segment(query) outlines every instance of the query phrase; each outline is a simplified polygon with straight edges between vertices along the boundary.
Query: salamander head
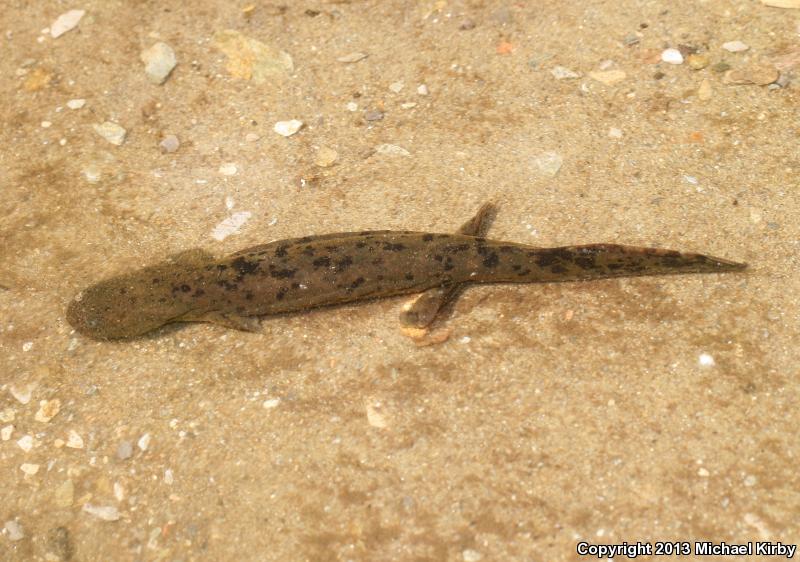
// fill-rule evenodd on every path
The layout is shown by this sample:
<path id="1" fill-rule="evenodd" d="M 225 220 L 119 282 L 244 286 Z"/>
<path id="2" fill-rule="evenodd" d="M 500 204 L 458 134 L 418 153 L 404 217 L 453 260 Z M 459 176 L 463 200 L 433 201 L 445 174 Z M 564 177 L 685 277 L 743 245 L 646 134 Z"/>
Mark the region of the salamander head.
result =
<path id="1" fill-rule="evenodd" d="M 161 283 L 154 283 L 151 273 L 156 273 L 146 269 L 127 275 L 112 278 L 96 284 L 79 293 L 67 307 L 67 320 L 78 332 L 93 339 L 106 340 L 130 338 L 144 334 L 178 319 L 189 310 L 190 306 L 168 290 L 168 285 Z"/>

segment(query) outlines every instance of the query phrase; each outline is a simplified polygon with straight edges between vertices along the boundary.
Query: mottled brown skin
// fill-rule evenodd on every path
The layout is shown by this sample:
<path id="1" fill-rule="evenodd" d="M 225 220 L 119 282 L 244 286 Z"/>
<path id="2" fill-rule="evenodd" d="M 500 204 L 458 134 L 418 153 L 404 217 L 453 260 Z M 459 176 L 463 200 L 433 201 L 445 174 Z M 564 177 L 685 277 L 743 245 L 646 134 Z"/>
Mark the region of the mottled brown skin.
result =
<path id="1" fill-rule="evenodd" d="M 96 339 L 120 339 L 142 335 L 169 323 L 191 321 L 215 322 L 233 328 L 253 331 L 258 329 L 257 316 L 309 310 L 317 307 L 425 291 L 432 298 L 425 308 L 438 310 L 458 285 L 465 283 L 524 283 L 585 280 L 615 277 L 683 273 L 711 273 L 745 269 L 746 265 L 699 254 L 608 244 L 542 248 L 466 235 L 400 231 L 368 231 L 323 235 L 272 242 L 217 259 L 199 250 L 186 251 L 169 261 L 100 282 L 79 294 L 68 306 L 67 319 L 78 332 Z"/>

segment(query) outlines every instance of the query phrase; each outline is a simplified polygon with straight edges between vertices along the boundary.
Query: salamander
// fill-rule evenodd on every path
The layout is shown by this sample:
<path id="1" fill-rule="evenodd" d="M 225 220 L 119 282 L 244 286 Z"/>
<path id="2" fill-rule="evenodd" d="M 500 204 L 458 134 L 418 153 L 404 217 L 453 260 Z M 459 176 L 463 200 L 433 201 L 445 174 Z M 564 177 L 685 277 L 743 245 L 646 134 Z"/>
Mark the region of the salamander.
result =
<path id="1" fill-rule="evenodd" d="M 494 208 L 488 203 L 456 233 L 439 233 L 385 230 L 337 233 L 288 239 L 251 247 L 219 259 L 202 249 L 184 251 L 163 262 L 101 281 L 81 291 L 67 307 L 67 321 L 81 334 L 99 340 L 134 338 L 175 322 L 210 322 L 241 330 L 258 331 L 260 316 L 305 311 L 319 307 L 420 292 L 420 298 L 400 313 L 403 326 L 422 328 L 431 324 L 440 310 L 466 283 L 543 283 L 650 275 L 693 273 L 718 273 L 746 269 L 746 264 L 696 253 L 612 244 L 595 244 L 546 248 L 488 239 L 481 235 Z"/>

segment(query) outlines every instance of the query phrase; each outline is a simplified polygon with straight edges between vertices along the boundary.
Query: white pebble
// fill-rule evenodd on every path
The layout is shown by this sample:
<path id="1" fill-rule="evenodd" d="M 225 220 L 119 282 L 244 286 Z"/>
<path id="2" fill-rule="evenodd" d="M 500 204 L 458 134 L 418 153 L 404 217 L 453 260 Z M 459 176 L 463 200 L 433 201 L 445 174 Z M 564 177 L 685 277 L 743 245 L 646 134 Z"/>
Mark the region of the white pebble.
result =
<path id="1" fill-rule="evenodd" d="M 24 531 L 21 525 L 17 521 L 13 520 L 5 521 L 4 529 L 8 535 L 9 540 L 14 541 L 18 541 L 24 538 Z"/>
<path id="2" fill-rule="evenodd" d="M 698 184 L 698 180 L 695 176 L 684 175 L 684 180 L 688 183 L 692 185 L 696 185 Z"/>
<path id="3" fill-rule="evenodd" d="M 107 521 L 115 521 L 119 519 L 120 515 L 118 509 L 113 506 L 94 506 L 88 503 L 83 505 L 83 511 L 99 519 Z"/>
<path id="4" fill-rule="evenodd" d="M 13 397 L 22 404 L 27 404 L 30 402 L 33 390 L 35 389 L 36 385 L 35 383 L 27 385 L 21 389 L 14 386 L 10 386 L 9 390 Z"/>
<path id="5" fill-rule="evenodd" d="M 2 441 L 6 441 L 10 440 L 14 427 L 13 425 L 7 425 L 0 429 L 0 439 L 2 439 Z"/>
<path id="6" fill-rule="evenodd" d="M 550 151 L 542 153 L 534 158 L 534 165 L 544 174 L 552 177 L 556 175 L 562 166 L 563 159 L 558 153 Z"/>
<path id="7" fill-rule="evenodd" d="M 251 218 L 252 214 L 247 211 L 242 211 L 236 213 L 225 219 L 216 226 L 211 233 L 211 237 L 218 241 L 222 241 L 229 236 L 238 232 L 243 225 Z"/>
<path id="8" fill-rule="evenodd" d="M 108 121 L 101 124 L 94 124 L 93 127 L 97 133 L 109 142 L 117 146 L 122 145 L 125 139 L 127 133 L 126 129 L 115 123 Z"/>
<path id="9" fill-rule="evenodd" d="M 138 447 L 143 451 L 146 451 L 149 447 L 151 440 L 151 434 L 145 432 L 140 438 L 137 443 Z"/>
<path id="10" fill-rule="evenodd" d="M 164 473 L 164 480 L 165 484 L 170 485 L 174 484 L 174 474 L 172 470 L 173 469 L 166 469 Z"/>
<path id="11" fill-rule="evenodd" d="M 20 470 L 26 474 L 26 475 L 31 476 L 35 475 L 38 471 L 40 467 L 38 464 L 24 463 L 20 466 Z"/>
<path id="12" fill-rule="evenodd" d="M 403 90 L 404 84 L 402 81 L 398 81 L 391 84 L 389 87 L 390 90 L 395 93 L 398 93 Z"/>
<path id="13" fill-rule="evenodd" d="M 410 154 L 407 150 L 399 146 L 390 144 L 381 144 L 377 146 L 376 145 L 375 149 L 377 153 L 385 155 L 402 156 L 409 156 Z"/>
<path id="14" fill-rule="evenodd" d="M 466 562 L 477 562 L 481 560 L 483 556 L 479 552 L 472 549 L 466 549 L 462 551 L 462 559 Z"/>
<path id="15" fill-rule="evenodd" d="M 302 121 L 293 119 L 288 121 L 280 121 L 275 124 L 274 129 L 275 132 L 285 137 L 288 137 L 298 132 L 303 125 Z"/>
<path id="16" fill-rule="evenodd" d="M 28 452 L 33 448 L 34 442 L 32 435 L 25 435 L 18 440 L 17 439 L 17 444 L 23 451 Z"/>
<path id="17" fill-rule="evenodd" d="M 226 196 L 225 199 L 225 205 L 227 210 L 232 210 L 235 205 L 235 200 L 230 196 Z"/>
<path id="18" fill-rule="evenodd" d="M 698 362 L 701 366 L 710 367 L 715 365 L 715 361 L 713 357 L 709 354 L 705 353 L 701 353 L 698 359 Z"/>
<path id="19" fill-rule="evenodd" d="M 424 84 L 422 84 L 417 87 L 417 94 L 419 95 L 426 96 L 429 94 L 429 90 L 427 86 Z"/>
<path id="20" fill-rule="evenodd" d="M 80 449 L 84 449 L 84 442 L 82 437 L 74 430 L 70 430 L 68 434 L 68 438 L 66 444 L 67 448 Z"/>
<path id="21" fill-rule="evenodd" d="M 86 101 L 85 99 L 72 99 L 67 102 L 67 107 L 73 110 L 81 109 L 85 105 Z"/>
<path id="22" fill-rule="evenodd" d="M 22 350 L 25 352 L 27 352 L 31 350 L 33 346 L 33 342 L 29 341 L 28 342 L 24 342 L 22 346 Z"/>
<path id="23" fill-rule="evenodd" d="M 140 58 L 145 65 L 145 72 L 149 80 L 155 84 L 162 84 L 167 78 L 177 64 L 177 59 L 174 51 L 168 44 L 161 42 L 157 42 L 149 48 L 141 52 Z"/>
<path id="24" fill-rule="evenodd" d="M 617 128 L 611 127 L 608 132 L 608 137 L 618 139 L 623 137 L 623 131 Z"/>
<path id="25" fill-rule="evenodd" d="M 159 144 L 160 149 L 165 153 L 174 153 L 179 148 L 180 144 L 179 139 L 174 135 L 167 135 Z"/>
<path id="26" fill-rule="evenodd" d="M 369 403 L 366 406 L 366 415 L 369 425 L 378 428 L 386 428 L 388 425 L 386 418 L 380 411 L 381 407 L 380 403 L 373 404 Z"/>
<path id="27" fill-rule="evenodd" d="M 702 467 L 700 469 L 699 467 L 697 474 L 701 477 L 708 477 L 710 474 L 708 470 Z"/>
<path id="28" fill-rule="evenodd" d="M 358 104 L 355 102 L 351 101 L 346 104 L 346 109 L 349 111 L 354 112 L 358 110 Z"/>
<path id="29" fill-rule="evenodd" d="M 59 16 L 50 27 L 50 34 L 52 38 L 57 38 L 77 26 L 80 20 L 85 14 L 85 10 L 71 10 L 64 13 Z"/>
<path id="30" fill-rule="evenodd" d="M 749 46 L 743 42 L 739 40 L 734 40 L 736 41 L 731 41 L 723 43 L 722 48 L 730 52 L 736 53 L 741 52 L 747 51 L 749 48 Z"/>
<path id="31" fill-rule="evenodd" d="M 406 102 L 402 104 L 401 103 L 401 108 L 404 109 L 410 109 L 416 107 L 418 104 L 414 102 Z"/>
<path id="32" fill-rule="evenodd" d="M 672 48 L 668 48 L 662 52 L 661 57 L 661 61 L 671 64 L 678 65 L 684 63 L 684 57 L 678 49 Z"/>
<path id="33" fill-rule="evenodd" d="M 238 171 L 237 165 L 234 163 L 224 163 L 219 168 L 219 173 L 223 175 L 230 176 L 235 175 Z"/>
<path id="34" fill-rule="evenodd" d="M 42 128 L 48 128 L 52 126 L 52 122 L 48 121 L 42 121 L 40 125 L 41 125 Z"/>
<path id="35" fill-rule="evenodd" d="M 252 133 L 247 133 L 245 136 L 245 140 L 248 142 L 253 142 L 257 141 L 261 138 L 258 134 L 254 133 L 250 132 Z"/>
<path id="36" fill-rule="evenodd" d="M 757 482 L 757 480 L 756 476 L 752 475 L 747 475 L 744 479 L 744 485 L 750 487 L 754 486 Z"/>
<path id="37" fill-rule="evenodd" d="M 575 79 L 580 77 L 580 74 L 573 71 L 565 67 L 561 66 L 554 66 L 550 71 L 554 78 L 558 80 L 569 79 Z"/>
<path id="38" fill-rule="evenodd" d="M 264 409 L 271 409 L 275 408 L 280 404 L 281 400 L 278 398 L 274 398 L 272 399 L 268 399 L 264 401 L 262 405 Z"/>

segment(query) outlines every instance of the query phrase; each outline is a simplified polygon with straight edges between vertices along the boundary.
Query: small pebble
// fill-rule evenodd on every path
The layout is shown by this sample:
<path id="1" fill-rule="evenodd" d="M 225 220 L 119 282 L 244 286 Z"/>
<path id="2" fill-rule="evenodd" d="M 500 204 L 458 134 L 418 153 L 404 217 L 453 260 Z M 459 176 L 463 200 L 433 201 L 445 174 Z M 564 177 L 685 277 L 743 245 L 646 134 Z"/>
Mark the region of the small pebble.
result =
<path id="1" fill-rule="evenodd" d="M 368 57 L 368 55 L 364 53 L 360 52 L 354 52 L 337 58 L 337 61 L 344 63 L 353 63 L 358 62 Z"/>
<path id="2" fill-rule="evenodd" d="M 74 449 L 84 449 L 84 442 L 82 437 L 74 430 L 69 430 L 68 437 L 66 443 L 66 447 Z"/>
<path id="3" fill-rule="evenodd" d="M 97 133 L 109 142 L 117 146 L 122 145 L 125 139 L 127 133 L 126 129 L 115 123 L 107 121 L 101 124 L 94 124 L 93 127 Z"/>
<path id="4" fill-rule="evenodd" d="M 757 480 L 756 476 L 752 475 L 747 475 L 744 479 L 744 485 L 748 487 L 752 487 L 756 485 L 757 481 Z"/>
<path id="5" fill-rule="evenodd" d="M 57 398 L 52 400 L 44 400 L 40 401 L 40 407 L 35 415 L 35 420 L 43 423 L 47 423 L 60 412 L 61 401 Z"/>
<path id="6" fill-rule="evenodd" d="M 460 30 L 470 30 L 475 29 L 476 25 L 474 21 L 470 19 L 463 20 L 459 27 Z"/>
<path id="7" fill-rule="evenodd" d="M 366 406 L 366 415 L 368 423 L 373 427 L 380 428 L 387 428 L 388 423 L 385 417 L 381 412 L 381 407 L 380 403 L 368 403 Z"/>
<path id="8" fill-rule="evenodd" d="M 756 62 L 739 68 L 735 68 L 726 72 L 723 77 L 723 82 L 730 85 L 758 85 L 762 86 L 770 84 L 776 81 L 779 77 L 779 71 L 771 63 L 763 62 L 764 63 Z"/>
<path id="9" fill-rule="evenodd" d="M 57 506 L 62 508 L 66 508 L 72 505 L 74 497 L 74 484 L 72 480 L 68 479 L 56 488 L 54 492 L 54 500 Z"/>
<path id="10" fill-rule="evenodd" d="M 620 129 L 612 127 L 611 127 L 608 132 L 608 137 L 618 139 L 623 137 L 623 133 Z"/>
<path id="11" fill-rule="evenodd" d="M 712 355 L 705 353 L 701 353 L 698 359 L 698 362 L 701 366 L 710 367 L 715 365 L 715 361 Z"/>
<path id="12" fill-rule="evenodd" d="M 710 474 L 708 470 L 703 467 L 702 467 L 698 469 L 698 475 L 701 477 L 708 477 Z"/>
<path id="13" fill-rule="evenodd" d="M 389 90 L 395 93 L 400 93 L 404 87 L 404 83 L 401 81 L 400 81 L 392 83 L 389 87 Z"/>
<path id="14" fill-rule="evenodd" d="M 377 153 L 385 155 L 400 156 L 409 156 L 410 154 L 407 150 L 399 146 L 390 144 L 381 144 L 377 146 L 376 145 L 375 149 Z"/>
<path id="15" fill-rule="evenodd" d="M 661 53 L 661 60 L 667 63 L 677 65 L 684 63 L 684 57 L 678 49 L 672 48 L 668 48 Z"/>
<path id="16" fill-rule="evenodd" d="M 170 485 L 174 484 L 174 474 L 172 470 L 170 469 L 166 469 L 164 473 L 164 480 L 165 484 Z"/>
<path id="17" fill-rule="evenodd" d="M 278 398 L 274 398 L 272 399 L 268 399 L 263 402 L 262 407 L 265 409 L 271 409 L 275 408 L 280 404 L 281 400 Z"/>
<path id="18" fill-rule="evenodd" d="M 178 62 L 174 51 L 168 44 L 161 42 L 157 42 L 149 48 L 141 52 L 140 57 L 141 61 L 145 64 L 145 72 L 149 81 L 155 84 L 160 84 L 164 83 Z"/>
<path id="19" fill-rule="evenodd" d="M 17 440 L 17 444 L 23 451 L 28 452 L 32 449 L 34 444 L 34 438 L 30 435 L 26 435 Z"/>
<path id="20" fill-rule="evenodd" d="M 116 455 L 118 459 L 122 460 L 126 460 L 132 456 L 133 452 L 133 444 L 129 441 L 122 441 L 117 448 Z"/>
<path id="21" fill-rule="evenodd" d="M 219 173 L 226 176 L 230 176 L 235 175 L 238 171 L 237 165 L 234 163 L 223 163 L 219 168 Z"/>
<path id="22" fill-rule="evenodd" d="M 260 138 L 259 134 L 254 133 L 250 132 L 252 133 L 247 133 L 245 136 L 245 141 L 250 142 L 254 142 L 258 141 Z"/>
<path id="23" fill-rule="evenodd" d="M 478 562 L 482 559 L 482 555 L 478 551 L 471 549 L 466 549 L 462 551 L 462 558 L 464 562 Z"/>
<path id="24" fill-rule="evenodd" d="M 424 84 L 422 84 L 417 87 L 417 94 L 422 96 L 426 96 L 429 95 L 429 91 L 428 87 Z"/>
<path id="25" fill-rule="evenodd" d="M 613 70 L 590 72 L 589 75 L 592 79 L 596 80 L 606 85 L 613 85 L 620 82 L 626 78 L 626 73 L 618 69 Z"/>
<path id="26" fill-rule="evenodd" d="M 36 386 L 36 384 L 29 384 L 21 389 L 14 386 L 10 386 L 9 390 L 13 397 L 22 404 L 28 404 L 31 399 L 32 393 Z"/>
<path id="27" fill-rule="evenodd" d="M 99 519 L 107 521 L 115 521 L 119 519 L 120 515 L 118 509 L 113 506 L 96 506 L 86 503 L 83 507 L 83 511 Z"/>
<path id="28" fill-rule="evenodd" d="M 380 111 L 374 110 L 366 111 L 364 115 L 365 120 L 370 121 L 378 121 L 383 119 L 384 113 Z"/>
<path id="29" fill-rule="evenodd" d="M 178 138 L 174 135 L 168 135 L 160 142 L 159 147 L 163 153 L 172 153 L 176 152 L 180 145 Z"/>
<path id="30" fill-rule="evenodd" d="M 303 125 L 303 122 L 299 120 L 291 120 L 287 121 L 281 121 L 277 122 L 274 126 L 274 131 L 279 134 L 285 137 L 291 136 L 298 132 Z"/>
<path id="31" fill-rule="evenodd" d="M 5 522 L 4 528 L 8 536 L 9 540 L 14 541 L 18 541 L 24 538 L 24 532 L 23 528 L 16 520 L 10 520 Z"/>
<path id="32" fill-rule="evenodd" d="M 85 106 L 86 100 L 84 99 L 71 99 L 66 104 L 68 108 L 74 110 L 80 109 Z"/>
<path id="33" fill-rule="evenodd" d="M 346 109 L 349 111 L 354 112 L 358 110 L 358 104 L 355 102 L 351 101 L 346 104 Z"/>
<path id="34" fill-rule="evenodd" d="M 698 98 L 702 101 L 706 101 L 710 100 L 713 94 L 712 88 L 709 80 L 706 79 L 701 82 L 697 92 Z"/>
<path id="35" fill-rule="evenodd" d="M 715 72 L 720 73 L 725 72 L 731 68 L 730 64 L 724 61 L 720 61 L 722 62 L 717 63 L 711 67 L 711 70 Z"/>
<path id="36" fill-rule="evenodd" d="M 553 177 L 558 173 L 562 165 L 563 159 L 557 152 L 547 151 L 537 156 L 532 160 L 537 169 L 546 175 Z"/>
<path id="37" fill-rule="evenodd" d="M 222 241 L 230 235 L 238 233 L 240 229 L 251 218 L 252 213 L 248 211 L 242 211 L 233 214 L 216 225 L 211 234 L 211 237 L 218 241 Z"/>
<path id="38" fill-rule="evenodd" d="M 151 434 L 145 432 L 140 438 L 137 443 L 138 448 L 143 451 L 147 451 L 151 442 Z"/>
<path id="39" fill-rule="evenodd" d="M 558 80 L 569 79 L 573 79 L 580 78 L 581 75 L 565 67 L 561 66 L 556 66 L 549 72 Z"/>
<path id="40" fill-rule="evenodd" d="M 42 121 L 40 125 L 41 125 L 42 128 L 48 128 L 52 126 L 52 122 L 48 121 Z"/>
<path id="41" fill-rule="evenodd" d="M 401 104 L 401 108 L 404 109 L 410 109 L 416 107 L 418 104 L 414 102 L 408 102 Z"/>
<path id="42" fill-rule="evenodd" d="M 2 439 L 2 441 L 6 441 L 10 440 L 11 437 L 14 429 L 14 425 L 7 425 L 0 429 L 0 439 Z"/>
<path id="43" fill-rule="evenodd" d="M 31 476 L 35 475 L 39 470 L 40 466 L 37 464 L 28 463 L 24 463 L 20 466 L 20 470 L 26 474 L 26 475 Z"/>
<path id="44" fill-rule="evenodd" d="M 50 27 L 50 34 L 52 38 L 57 38 L 76 27 L 80 20 L 85 14 L 84 10 L 73 9 L 60 15 L 53 23 Z"/>
<path id="45" fill-rule="evenodd" d="M 701 54 L 691 54 L 687 56 L 687 62 L 689 67 L 694 70 L 700 70 L 707 67 L 710 61 L 707 55 Z"/>
<path id="46" fill-rule="evenodd" d="M 735 53 L 747 51 L 749 48 L 749 46 L 741 41 L 737 40 L 733 41 L 723 43 L 722 48 L 730 52 Z"/>
<path id="47" fill-rule="evenodd" d="M 315 165 L 322 167 L 328 167 L 332 165 L 337 161 L 338 155 L 337 151 L 329 147 L 323 146 L 318 149 L 315 160 Z"/>

